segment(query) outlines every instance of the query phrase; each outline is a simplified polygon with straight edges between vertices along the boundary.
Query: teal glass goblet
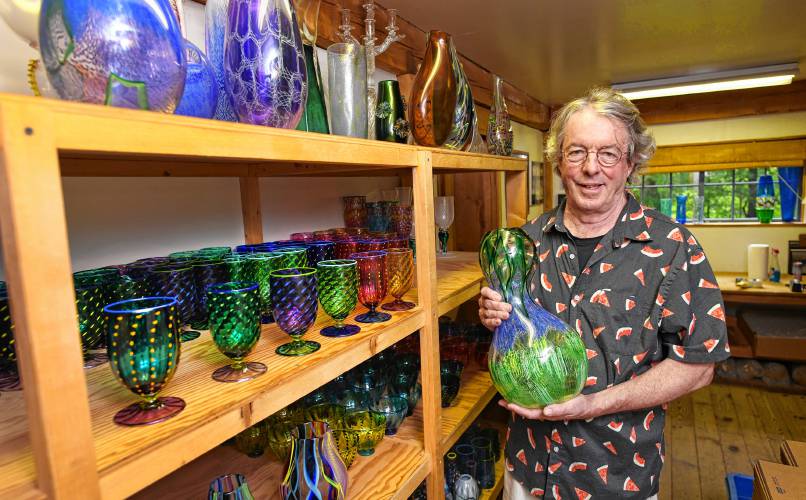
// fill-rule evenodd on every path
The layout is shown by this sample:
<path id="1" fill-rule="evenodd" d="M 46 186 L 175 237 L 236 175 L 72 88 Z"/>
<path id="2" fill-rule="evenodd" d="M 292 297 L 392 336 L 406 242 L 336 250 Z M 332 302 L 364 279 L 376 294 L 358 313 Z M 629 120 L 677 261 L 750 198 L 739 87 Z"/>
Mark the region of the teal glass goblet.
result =
<path id="1" fill-rule="evenodd" d="M 106 362 L 108 357 L 104 354 L 90 352 L 97 348 L 101 342 L 104 335 L 105 323 L 103 310 L 104 306 L 110 303 L 108 289 L 104 281 L 104 277 L 95 270 L 89 270 L 74 273 L 74 288 L 77 317 L 85 368 L 92 368 Z"/>
<path id="2" fill-rule="evenodd" d="M 234 362 L 229 365 L 216 369 L 211 376 L 215 381 L 231 383 L 247 381 L 264 374 L 267 369 L 265 364 L 258 362 L 248 362 L 244 359 L 253 349 L 260 337 L 261 330 L 260 321 L 260 303 L 257 283 L 231 282 L 211 286 L 207 288 L 208 299 L 207 303 L 210 316 L 209 322 L 213 340 L 219 350 Z"/>
<path id="3" fill-rule="evenodd" d="M 186 403 L 178 397 L 157 397 L 158 393 L 172 377 L 178 364 L 180 355 L 178 324 L 177 301 L 171 297 L 150 297 L 120 301 L 107 305 L 104 309 L 107 333 L 107 350 L 111 369 L 116 379 L 128 389 L 139 396 L 143 400 L 119 411 L 114 417 L 114 422 L 119 425 L 128 426 L 146 425 L 163 421 L 176 415 L 184 409 Z"/>
<path id="4" fill-rule="evenodd" d="M 276 349 L 276 353 L 285 356 L 298 356 L 310 354 L 318 350 L 321 346 L 318 342 L 302 340 L 302 336 L 315 322 L 317 311 L 317 286 L 316 271 L 310 267 L 282 269 L 272 272 L 270 276 L 271 284 L 271 296 L 275 321 L 280 328 L 292 338 L 292 342 L 281 345 Z"/>
<path id="5" fill-rule="evenodd" d="M 317 264 L 317 274 L 319 297 L 319 301 L 324 311 L 335 321 L 335 325 L 326 327 L 319 331 L 321 335 L 329 337 L 345 337 L 353 335 L 361 331 L 359 326 L 344 323 L 344 319 L 351 313 L 357 304 L 358 294 L 358 280 L 355 260 L 346 259 L 344 260 L 330 260 L 322 261 Z"/>

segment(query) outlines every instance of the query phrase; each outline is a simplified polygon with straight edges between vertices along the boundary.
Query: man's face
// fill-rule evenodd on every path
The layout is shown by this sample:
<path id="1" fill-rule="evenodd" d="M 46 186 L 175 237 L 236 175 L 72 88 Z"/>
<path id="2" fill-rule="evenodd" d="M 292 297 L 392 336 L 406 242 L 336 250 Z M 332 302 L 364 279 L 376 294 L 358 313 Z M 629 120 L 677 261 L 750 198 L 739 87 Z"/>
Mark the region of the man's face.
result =
<path id="1" fill-rule="evenodd" d="M 559 168 L 569 205 L 574 209 L 588 214 L 606 213 L 623 200 L 623 194 L 631 169 L 627 152 L 629 143 L 627 130 L 623 125 L 600 115 L 591 109 L 587 108 L 573 114 L 567 123 L 562 147 L 563 155 Z M 597 159 L 596 151 L 603 151 L 602 156 L 608 152 L 622 156 L 613 166 L 603 166 Z M 567 157 L 569 152 L 576 151 L 578 155 L 580 150 L 588 150 L 588 158 L 580 163 L 572 163 Z"/>

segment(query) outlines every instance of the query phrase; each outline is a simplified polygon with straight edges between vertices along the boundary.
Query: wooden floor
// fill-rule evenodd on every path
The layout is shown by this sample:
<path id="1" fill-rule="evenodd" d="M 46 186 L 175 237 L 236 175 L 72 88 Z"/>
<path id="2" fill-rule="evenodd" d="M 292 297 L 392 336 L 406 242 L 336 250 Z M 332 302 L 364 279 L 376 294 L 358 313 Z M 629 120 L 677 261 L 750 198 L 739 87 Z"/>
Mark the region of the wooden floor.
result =
<path id="1" fill-rule="evenodd" d="M 783 439 L 806 441 L 806 396 L 777 393 L 761 389 L 719 384 L 714 384 L 670 404 L 666 426 L 667 457 L 661 478 L 660 499 L 726 499 L 725 473 L 734 472 L 752 475 L 752 461 L 762 459 L 780 462 L 779 449 Z"/>

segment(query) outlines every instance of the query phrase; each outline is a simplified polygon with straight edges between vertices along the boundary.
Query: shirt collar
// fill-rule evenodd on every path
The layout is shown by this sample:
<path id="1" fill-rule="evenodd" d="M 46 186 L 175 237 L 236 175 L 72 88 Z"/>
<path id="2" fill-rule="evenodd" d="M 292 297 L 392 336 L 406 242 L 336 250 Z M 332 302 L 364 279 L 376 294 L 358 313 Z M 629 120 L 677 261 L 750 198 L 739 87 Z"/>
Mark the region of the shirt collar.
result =
<path id="1" fill-rule="evenodd" d="M 615 226 L 611 231 L 613 235 L 613 246 L 617 247 L 623 244 L 625 240 L 640 241 L 651 241 L 649 230 L 652 222 L 652 218 L 644 213 L 644 209 L 642 206 L 629 191 L 626 190 L 627 202 Z M 563 233 L 570 234 L 563 221 L 566 202 L 565 198 L 559 205 L 553 215 L 551 215 L 542 229 L 545 234 L 554 230 Z"/>

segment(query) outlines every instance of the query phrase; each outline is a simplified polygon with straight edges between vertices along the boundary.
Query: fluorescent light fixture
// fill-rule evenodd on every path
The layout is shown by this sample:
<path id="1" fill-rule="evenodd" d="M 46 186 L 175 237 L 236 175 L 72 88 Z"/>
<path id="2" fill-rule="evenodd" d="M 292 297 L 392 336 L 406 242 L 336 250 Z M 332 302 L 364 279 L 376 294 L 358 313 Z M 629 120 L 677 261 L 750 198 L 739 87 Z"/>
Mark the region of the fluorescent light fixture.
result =
<path id="1" fill-rule="evenodd" d="M 612 88 L 631 100 L 689 94 L 712 92 L 790 84 L 798 71 L 798 63 L 788 63 L 768 66 L 699 74 L 653 80 L 614 84 Z"/>

